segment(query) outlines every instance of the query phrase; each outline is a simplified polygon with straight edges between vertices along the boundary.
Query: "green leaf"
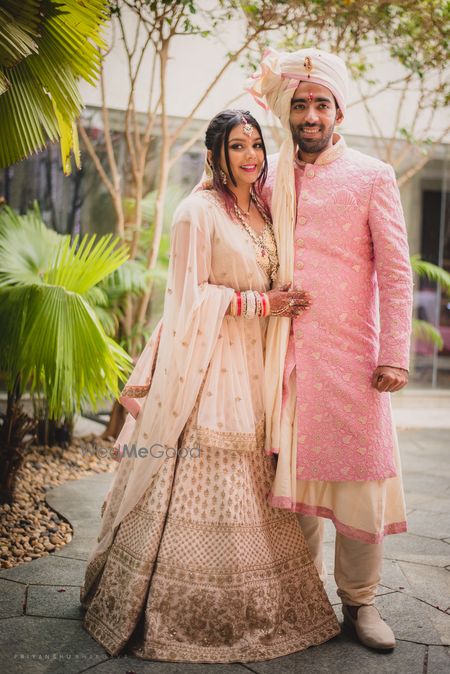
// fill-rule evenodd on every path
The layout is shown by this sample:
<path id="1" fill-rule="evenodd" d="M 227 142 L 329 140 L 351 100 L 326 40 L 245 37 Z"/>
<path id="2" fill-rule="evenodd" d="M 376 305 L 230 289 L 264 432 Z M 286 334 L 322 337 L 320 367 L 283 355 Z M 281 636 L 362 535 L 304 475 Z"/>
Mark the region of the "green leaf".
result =
<path id="1" fill-rule="evenodd" d="M 51 266 L 44 275 L 44 281 L 50 284 L 63 286 L 68 290 L 82 294 L 86 293 L 88 289 L 95 285 L 127 260 L 128 254 L 125 246 L 118 247 L 119 239 L 110 234 L 102 237 L 96 242 L 96 235 L 89 235 L 85 234 L 80 243 L 77 235 L 72 242 L 66 236 L 60 244 Z"/>
<path id="2" fill-rule="evenodd" d="M 38 51 L 37 42 L 39 35 L 40 9 L 41 0 L 23 0 L 19 3 L 7 0 L 3 0 L 0 9 L 0 66 L 5 67 L 12 67 L 29 55 Z"/>
<path id="3" fill-rule="evenodd" d="M 127 251 L 108 235 L 97 240 L 95 236 L 71 239 L 48 230 L 42 222 L 36 209 L 25 216 L 18 216 L 6 206 L 0 212 L 0 314 L 2 318 L 2 330 L 0 334 L 0 369 L 6 372 L 9 388 L 20 372 L 23 386 L 29 383 L 31 391 L 44 396 L 47 400 L 51 417 L 57 418 L 64 414 L 72 414 L 86 404 L 96 407 L 100 399 L 118 395 L 119 380 L 125 379 L 132 367 L 131 359 L 109 336 L 115 329 L 114 317 L 103 315 L 101 304 L 108 301 L 105 291 L 95 286 L 118 268 L 127 257 Z"/>
<path id="4" fill-rule="evenodd" d="M 62 140 L 62 157 L 64 172 L 70 173 L 70 151 L 75 151 L 75 161 L 79 163 L 78 140 L 74 124 L 83 106 L 78 85 L 80 78 L 94 84 L 99 73 L 102 43 L 100 31 L 106 16 L 107 0 L 92 0 L 88 3 L 77 0 L 47 0 L 35 3 L 27 0 L 24 7 L 31 7 L 37 4 L 39 9 L 39 31 L 34 34 L 33 50 L 20 41 L 17 31 L 27 18 L 18 3 L 8 2 L 12 19 L 3 26 L 3 44 L 15 45 L 14 55 L 11 47 L 1 60 L 0 95 L 0 167 L 8 166 L 44 147 L 47 141 Z M 14 67 L 8 67 L 14 57 Z"/>
<path id="5" fill-rule="evenodd" d="M 437 346 L 439 350 L 442 350 L 444 343 L 442 337 L 440 333 L 433 325 L 426 321 L 415 319 L 413 319 L 412 326 L 412 331 L 413 335 L 416 339 L 420 339 L 426 342 L 431 343 Z"/>
<path id="6" fill-rule="evenodd" d="M 120 299 L 127 295 L 133 295 L 138 296 L 142 294 L 147 290 L 150 277 L 150 273 L 143 262 L 136 260 L 128 260 L 112 273 L 103 281 L 101 286 L 111 299 Z"/>
<path id="7" fill-rule="evenodd" d="M 55 250 L 59 245 L 62 237 L 52 230 L 48 229 L 42 221 L 38 211 L 30 211 L 27 215 L 19 216 L 8 206 L 3 206 L 0 210 L 0 288 L 9 285 L 22 285 L 42 283 L 45 272 L 51 265 Z"/>
<path id="8" fill-rule="evenodd" d="M 425 277 L 432 281 L 438 283 L 447 294 L 450 294 L 450 273 L 439 266 L 421 259 L 420 255 L 415 255 L 411 257 L 412 270 L 421 277 Z"/>

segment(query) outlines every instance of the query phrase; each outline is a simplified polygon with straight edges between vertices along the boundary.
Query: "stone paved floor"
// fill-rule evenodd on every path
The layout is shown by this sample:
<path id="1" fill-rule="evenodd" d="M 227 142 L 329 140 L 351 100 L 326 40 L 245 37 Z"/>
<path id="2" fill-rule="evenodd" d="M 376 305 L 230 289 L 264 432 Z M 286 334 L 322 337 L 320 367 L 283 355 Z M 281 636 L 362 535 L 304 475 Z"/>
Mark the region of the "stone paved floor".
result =
<path id="1" fill-rule="evenodd" d="M 375 653 L 354 642 L 346 633 L 325 644 L 302 653 L 262 663 L 222 665 L 188 665 L 146 662 L 132 658 L 110 658 L 96 642 L 83 631 L 78 600 L 86 559 L 97 532 L 100 506 L 112 476 L 102 475 L 65 483 L 48 493 L 48 503 L 73 524 L 75 535 L 71 543 L 50 556 L 7 570 L 0 570 L 0 673 L 5 674 L 79 674 L 84 671 L 93 674 L 176 674 L 304 674 L 395 674 L 450 674 L 449 646 L 450 642 L 450 429 L 402 430 L 400 437 L 409 519 L 409 533 L 386 538 L 383 578 L 379 591 L 378 606 L 395 631 L 398 641 L 398 647 L 390 654 Z M 330 570 L 333 556 L 333 527 L 327 527 L 326 552 Z M 330 574 L 328 586 L 329 596 L 340 618 L 340 610 L 333 579 Z"/>

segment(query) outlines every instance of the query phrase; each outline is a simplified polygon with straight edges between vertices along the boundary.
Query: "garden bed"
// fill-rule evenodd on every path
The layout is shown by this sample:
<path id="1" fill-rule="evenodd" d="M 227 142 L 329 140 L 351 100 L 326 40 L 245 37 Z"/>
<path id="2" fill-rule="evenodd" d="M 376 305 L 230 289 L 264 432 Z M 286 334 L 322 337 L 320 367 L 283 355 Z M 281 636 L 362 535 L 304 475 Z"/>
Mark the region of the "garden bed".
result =
<path id="1" fill-rule="evenodd" d="M 99 456 L 94 452 L 96 445 L 106 449 L 113 444 L 93 435 L 84 438 L 75 438 L 68 448 L 39 446 L 33 446 L 25 450 L 25 458 L 17 476 L 17 485 L 14 503 L 0 505 L 0 568 L 11 568 L 49 554 L 71 542 L 73 531 L 70 523 L 55 512 L 46 503 L 46 492 L 66 481 L 104 472 L 113 472 L 118 463 L 108 456 Z"/>

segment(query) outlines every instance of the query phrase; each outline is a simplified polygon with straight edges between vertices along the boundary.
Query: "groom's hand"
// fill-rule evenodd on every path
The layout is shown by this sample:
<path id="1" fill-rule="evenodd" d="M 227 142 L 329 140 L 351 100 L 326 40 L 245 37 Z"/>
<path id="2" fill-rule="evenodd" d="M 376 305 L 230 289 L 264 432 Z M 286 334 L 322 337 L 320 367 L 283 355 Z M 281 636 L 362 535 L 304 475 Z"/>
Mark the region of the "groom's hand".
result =
<path id="1" fill-rule="evenodd" d="M 378 366 L 373 373 L 372 386 L 380 392 L 395 392 L 400 390 L 407 385 L 409 375 L 408 371 L 403 369 L 389 366 Z"/>

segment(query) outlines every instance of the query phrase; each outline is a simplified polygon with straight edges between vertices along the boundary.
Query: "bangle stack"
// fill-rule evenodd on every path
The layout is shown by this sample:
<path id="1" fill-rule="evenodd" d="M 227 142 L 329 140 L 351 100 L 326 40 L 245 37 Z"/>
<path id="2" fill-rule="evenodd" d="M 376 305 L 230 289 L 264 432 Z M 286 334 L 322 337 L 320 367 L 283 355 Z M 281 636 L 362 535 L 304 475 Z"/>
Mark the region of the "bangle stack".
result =
<path id="1" fill-rule="evenodd" d="M 230 305 L 230 315 L 237 317 L 241 316 L 245 318 L 256 318 L 269 316 L 271 312 L 269 299 L 267 293 L 262 293 L 250 290 L 243 292 L 235 292 Z"/>

